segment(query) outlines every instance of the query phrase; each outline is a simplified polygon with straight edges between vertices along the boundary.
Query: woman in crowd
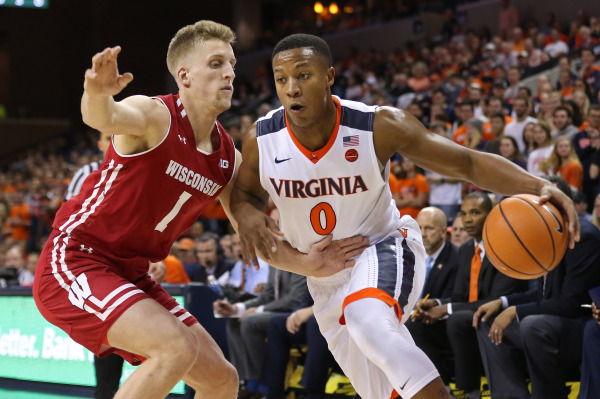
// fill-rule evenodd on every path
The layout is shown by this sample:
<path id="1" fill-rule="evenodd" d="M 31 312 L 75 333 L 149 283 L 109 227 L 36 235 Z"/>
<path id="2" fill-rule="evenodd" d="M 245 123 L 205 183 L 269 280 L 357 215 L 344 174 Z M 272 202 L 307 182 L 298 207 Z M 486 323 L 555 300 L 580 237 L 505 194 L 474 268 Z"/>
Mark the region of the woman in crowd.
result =
<path id="1" fill-rule="evenodd" d="M 527 165 L 525 160 L 522 155 L 519 151 L 517 142 L 513 137 L 509 136 L 505 136 L 500 139 L 500 148 L 499 146 L 500 155 L 516 164 L 526 170 Z"/>
<path id="2" fill-rule="evenodd" d="M 548 158 L 553 150 L 551 138 L 551 131 L 549 125 L 542 121 L 540 121 L 534 124 L 533 135 L 534 140 L 537 145 L 537 149 L 533 150 L 529 155 L 528 159 L 527 168 L 528 172 L 538 176 L 543 176 L 544 172 L 539 169 L 540 164 Z"/>
<path id="3" fill-rule="evenodd" d="M 566 180 L 573 190 L 581 191 L 583 180 L 583 168 L 575 151 L 571 141 L 568 137 L 560 136 L 557 140 L 549 157 L 539 165 L 539 169 L 546 174 L 559 176 Z"/>

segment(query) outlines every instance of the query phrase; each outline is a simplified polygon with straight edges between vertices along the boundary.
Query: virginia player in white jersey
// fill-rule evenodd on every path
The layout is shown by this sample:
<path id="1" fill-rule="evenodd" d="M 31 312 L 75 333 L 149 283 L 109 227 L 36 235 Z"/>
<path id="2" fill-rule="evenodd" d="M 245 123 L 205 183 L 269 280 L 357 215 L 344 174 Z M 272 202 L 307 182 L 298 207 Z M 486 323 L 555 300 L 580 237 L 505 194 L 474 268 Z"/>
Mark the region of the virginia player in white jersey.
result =
<path id="1" fill-rule="evenodd" d="M 323 40 L 311 35 L 297 34 L 282 39 L 274 48 L 272 62 L 277 93 L 283 107 L 256 121 L 244 139 L 243 160 L 232 194 L 231 210 L 237 220 L 245 261 L 256 261 L 257 252 L 268 260 L 280 258 L 281 238 L 299 250 L 306 251 L 313 242 L 357 235 L 368 237 L 371 245 L 357 259 L 353 268 L 343 270 L 329 277 L 291 266 L 286 269 L 309 275 L 309 289 L 315 301 L 314 308 L 315 315 L 332 353 L 363 399 L 413 398 L 449 398 L 448 393 L 432 363 L 414 343 L 404 324 L 423 286 L 425 253 L 417 224 L 408 216 L 401 217 L 393 204 L 387 183 L 389 159 L 396 151 L 410 158 L 419 166 L 456 178 L 472 182 L 480 187 L 506 195 L 521 193 L 536 194 L 560 207 L 568 217 L 572 246 L 580 231 L 572 202 L 550 183 L 535 177 L 497 156 L 472 151 L 429 132 L 415 118 L 400 110 L 388 107 L 371 107 L 333 97 L 330 90 L 335 75 L 329 48 Z M 280 210 L 280 227 L 263 213 L 269 194 Z"/>

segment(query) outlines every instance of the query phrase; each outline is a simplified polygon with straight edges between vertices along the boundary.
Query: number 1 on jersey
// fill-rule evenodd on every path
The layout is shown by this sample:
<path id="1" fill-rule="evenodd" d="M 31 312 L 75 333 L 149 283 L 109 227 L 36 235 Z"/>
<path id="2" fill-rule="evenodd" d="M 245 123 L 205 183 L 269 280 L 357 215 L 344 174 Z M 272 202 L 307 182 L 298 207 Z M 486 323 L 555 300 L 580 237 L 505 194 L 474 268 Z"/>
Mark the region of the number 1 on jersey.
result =
<path id="1" fill-rule="evenodd" d="M 193 196 L 189 193 L 184 191 L 180 196 L 176 204 L 166 216 L 156 225 L 155 230 L 163 232 L 167 226 L 177 215 L 180 211 L 185 202 L 189 200 Z"/>
<path id="2" fill-rule="evenodd" d="M 336 216 L 334 211 L 331 205 L 326 202 L 322 202 L 313 207 L 310 214 L 311 225 L 316 233 L 322 235 L 327 235 L 332 232 L 336 225 Z M 325 224 L 321 223 L 321 214 L 323 213 L 325 217 Z"/>

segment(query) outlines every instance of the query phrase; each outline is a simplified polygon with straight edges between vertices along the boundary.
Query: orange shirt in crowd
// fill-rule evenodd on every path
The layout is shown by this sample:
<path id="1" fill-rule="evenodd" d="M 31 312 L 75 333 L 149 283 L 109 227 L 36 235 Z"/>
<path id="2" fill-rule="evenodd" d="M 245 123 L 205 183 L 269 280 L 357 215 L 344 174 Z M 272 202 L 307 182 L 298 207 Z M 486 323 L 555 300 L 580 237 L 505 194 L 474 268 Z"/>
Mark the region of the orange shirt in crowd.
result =
<path id="1" fill-rule="evenodd" d="M 163 261 L 166 267 L 166 273 L 163 282 L 178 284 L 186 283 L 190 283 L 191 281 L 188 276 L 182 263 L 176 256 L 172 255 L 168 255 Z"/>
<path id="2" fill-rule="evenodd" d="M 12 205 L 10 212 L 10 218 L 19 218 L 20 220 L 30 222 L 31 216 L 29 212 L 29 208 L 27 203 L 24 203 L 20 205 Z M 15 240 L 28 240 L 30 233 L 29 226 L 12 225 L 9 224 L 9 228 L 12 229 L 12 238 Z"/>
<path id="3" fill-rule="evenodd" d="M 392 194 L 399 194 L 402 199 L 416 198 L 420 194 L 425 193 L 429 194 L 429 185 L 424 175 L 419 173 L 413 178 L 397 179 L 394 175 L 390 173 L 389 183 Z M 399 208 L 401 215 L 411 215 L 414 219 L 422 208 L 409 207 Z"/>
<path id="4" fill-rule="evenodd" d="M 456 129 L 453 134 L 453 141 L 458 144 L 464 146 L 466 141 L 467 135 L 467 131 L 465 123 Z"/>
<path id="5" fill-rule="evenodd" d="M 583 167 L 579 162 L 575 161 L 570 161 L 565 165 L 561 166 L 556 172 L 556 174 L 566 180 L 569 186 L 577 188 L 578 191 L 582 191 L 583 177 Z"/>
<path id="6" fill-rule="evenodd" d="M 219 200 L 217 199 L 208 205 L 207 207 L 201 215 L 201 217 L 208 219 L 215 219 L 224 220 L 228 218 Z"/>
<path id="7" fill-rule="evenodd" d="M 488 141 L 492 139 L 496 138 L 491 128 L 491 121 L 487 120 L 483 125 L 482 132 L 482 138 L 484 141 Z M 512 122 L 513 118 L 508 115 L 504 116 L 505 121 L 505 125 L 509 123 L 510 122 Z"/>

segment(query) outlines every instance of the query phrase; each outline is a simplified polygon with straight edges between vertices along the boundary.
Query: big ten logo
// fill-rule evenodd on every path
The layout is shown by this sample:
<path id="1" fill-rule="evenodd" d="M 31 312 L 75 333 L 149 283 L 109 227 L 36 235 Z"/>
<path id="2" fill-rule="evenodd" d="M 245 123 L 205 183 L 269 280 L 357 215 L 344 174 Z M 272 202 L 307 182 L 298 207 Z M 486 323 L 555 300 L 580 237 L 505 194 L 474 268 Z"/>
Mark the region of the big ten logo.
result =
<path id="1" fill-rule="evenodd" d="M 229 163 L 228 160 L 222 159 L 220 159 L 219 165 L 221 168 L 225 168 L 225 169 L 229 167 Z"/>

